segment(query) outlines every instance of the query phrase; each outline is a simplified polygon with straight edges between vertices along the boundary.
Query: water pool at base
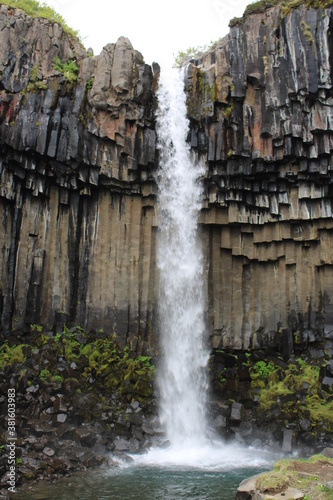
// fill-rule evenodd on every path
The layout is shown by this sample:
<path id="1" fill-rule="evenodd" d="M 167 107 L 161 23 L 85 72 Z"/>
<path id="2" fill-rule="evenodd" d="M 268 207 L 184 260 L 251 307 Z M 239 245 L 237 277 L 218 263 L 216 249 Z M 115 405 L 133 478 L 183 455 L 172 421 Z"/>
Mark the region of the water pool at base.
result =
<path id="1" fill-rule="evenodd" d="M 198 469 L 181 468 L 137 467 L 130 467 L 125 469 L 119 469 L 106 472 L 100 470 L 65 479 L 53 484 L 41 484 L 27 495 L 27 491 L 16 494 L 15 499 L 46 500 L 107 500 L 111 499 L 118 500 L 136 499 L 149 500 L 175 500 L 181 498 L 191 500 L 207 499 L 212 500 L 233 500 L 238 486 L 243 479 L 263 471 L 263 468 L 242 468 L 230 471 L 206 471 Z"/>
<path id="2" fill-rule="evenodd" d="M 169 450 L 153 449 L 143 455 L 133 456 L 134 462 L 128 464 L 119 462 L 119 466 L 109 469 L 98 469 L 60 480 L 56 483 L 41 483 L 35 486 L 29 492 L 29 500 L 135 500 L 175 500 L 179 499 L 196 500 L 233 500 L 238 486 L 242 480 L 271 468 L 275 460 L 282 456 L 260 450 L 244 449 L 233 446 L 226 446 L 223 450 L 210 448 L 212 454 L 208 455 L 208 449 L 196 456 L 188 456 L 188 451 L 182 455 L 179 450 L 173 448 Z M 27 489 L 15 495 L 16 500 L 22 500 L 27 498 Z M 178 463 L 174 462 L 178 456 Z"/>

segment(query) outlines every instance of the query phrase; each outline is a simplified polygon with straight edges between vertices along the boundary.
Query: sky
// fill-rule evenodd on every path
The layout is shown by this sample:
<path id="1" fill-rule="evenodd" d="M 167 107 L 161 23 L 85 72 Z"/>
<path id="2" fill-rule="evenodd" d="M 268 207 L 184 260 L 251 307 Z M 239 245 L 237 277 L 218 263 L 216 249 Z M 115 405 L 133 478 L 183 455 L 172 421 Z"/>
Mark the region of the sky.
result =
<path id="1" fill-rule="evenodd" d="M 106 44 L 115 43 L 120 36 L 128 37 L 134 48 L 141 52 L 147 64 L 158 63 L 162 66 L 171 66 L 177 53 L 188 48 L 206 45 L 226 35 L 229 31 L 228 24 L 231 18 L 242 16 L 247 4 L 252 3 L 252 0 L 166 0 L 162 1 L 154 0 L 46 0 L 45 3 L 61 14 L 70 27 L 79 31 L 84 46 L 93 48 L 94 54 L 98 55 Z"/>

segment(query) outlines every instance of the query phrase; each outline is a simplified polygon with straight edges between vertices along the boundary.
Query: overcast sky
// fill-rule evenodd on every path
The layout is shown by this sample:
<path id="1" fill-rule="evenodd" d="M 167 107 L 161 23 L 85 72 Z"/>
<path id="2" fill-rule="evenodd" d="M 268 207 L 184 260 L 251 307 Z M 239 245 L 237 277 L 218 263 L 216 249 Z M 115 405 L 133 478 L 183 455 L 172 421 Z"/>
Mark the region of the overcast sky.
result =
<path id="1" fill-rule="evenodd" d="M 79 31 L 83 42 L 86 48 L 92 47 L 96 56 L 107 43 L 115 43 L 120 36 L 126 36 L 131 42 L 134 48 L 142 53 L 146 63 L 150 64 L 155 61 L 162 65 L 172 65 L 174 59 L 173 55 L 192 46 L 202 46 L 225 36 L 229 32 L 228 24 L 231 18 L 242 15 L 245 8 L 253 0 L 165 0 L 161 2 L 156 0 L 47 0 L 45 2 L 61 14 L 69 26 Z"/>

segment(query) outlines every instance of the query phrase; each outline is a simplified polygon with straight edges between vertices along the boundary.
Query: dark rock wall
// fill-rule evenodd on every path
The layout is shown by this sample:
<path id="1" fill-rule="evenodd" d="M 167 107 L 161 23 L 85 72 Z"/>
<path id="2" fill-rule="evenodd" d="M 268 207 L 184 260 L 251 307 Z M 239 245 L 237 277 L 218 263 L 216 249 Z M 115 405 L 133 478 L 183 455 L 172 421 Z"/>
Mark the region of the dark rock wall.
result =
<path id="1" fill-rule="evenodd" d="M 249 17 L 239 26 L 232 28 L 229 35 L 200 59 L 191 61 L 187 69 L 186 81 L 189 114 L 191 118 L 191 144 L 207 163 L 206 197 L 201 219 L 206 236 L 209 267 L 208 276 L 209 325 L 214 347 L 246 348 L 278 345 L 291 352 L 295 342 L 306 344 L 326 338 L 326 346 L 332 348 L 333 330 L 333 262 L 332 233 L 333 128 L 332 69 L 332 10 L 298 9 L 283 17 L 277 7 Z"/>
<path id="2" fill-rule="evenodd" d="M 27 330 L 31 322 L 51 328 L 63 322 L 89 328 L 114 330 L 122 340 L 143 341 L 148 348 L 154 344 L 153 326 L 156 289 L 155 242 L 156 214 L 154 172 L 157 163 L 154 123 L 155 92 L 158 69 L 147 66 L 125 37 L 105 47 L 98 57 L 87 54 L 76 40 L 69 37 L 60 27 L 2 6 L 0 12 L 0 128 L 1 194 L 1 313 L 3 330 Z M 333 348 L 332 147 L 332 11 L 298 9 L 281 18 L 279 7 L 248 17 L 213 49 L 188 65 L 186 72 L 191 145 L 206 166 L 204 206 L 200 218 L 206 254 L 207 321 L 213 347 L 246 348 L 280 346 L 288 354 L 295 344 L 326 341 L 326 348 Z M 54 67 L 55 56 L 63 62 L 74 60 L 79 69 L 74 80 Z"/>
<path id="3" fill-rule="evenodd" d="M 135 341 L 150 339 L 154 272 L 154 188 L 151 177 L 151 168 L 155 163 L 155 138 L 153 108 L 154 77 L 151 69 L 126 38 L 120 38 L 116 44 L 108 44 L 97 58 L 86 53 L 77 41 L 65 34 L 59 26 L 40 19 L 32 19 L 24 13 L 2 5 L 0 15 L 0 62 L 2 73 L 0 104 L 1 218 L 1 313 L 3 331 L 8 332 L 11 328 L 26 331 L 30 323 L 41 324 L 50 329 L 59 322 L 118 332 L 120 338 Z M 59 57 L 62 63 L 73 61 L 79 69 L 68 75 L 55 67 L 54 57 Z"/>

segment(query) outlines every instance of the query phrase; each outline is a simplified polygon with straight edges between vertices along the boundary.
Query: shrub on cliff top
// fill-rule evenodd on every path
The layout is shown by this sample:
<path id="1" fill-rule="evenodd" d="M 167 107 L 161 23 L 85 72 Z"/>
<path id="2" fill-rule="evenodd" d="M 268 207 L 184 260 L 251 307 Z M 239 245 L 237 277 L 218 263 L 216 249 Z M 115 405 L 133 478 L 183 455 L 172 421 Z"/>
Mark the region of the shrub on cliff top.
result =
<path id="1" fill-rule="evenodd" d="M 63 28 L 65 32 L 73 36 L 79 37 L 78 31 L 73 29 L 68 26 L 63 17 L 59 14 L 52 8 L 44 3 L 40 3 L 36 0 L 0 0 L 0 4 L 5 4 L 10 7 L 20 9 L 24 11 L 32 17 L 37 18 L 37 17 L 42 18 L 48 19 L 51 23 L 57 23 Z"/>

